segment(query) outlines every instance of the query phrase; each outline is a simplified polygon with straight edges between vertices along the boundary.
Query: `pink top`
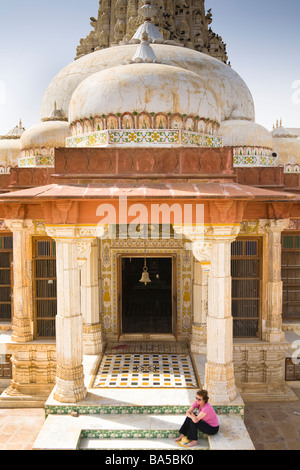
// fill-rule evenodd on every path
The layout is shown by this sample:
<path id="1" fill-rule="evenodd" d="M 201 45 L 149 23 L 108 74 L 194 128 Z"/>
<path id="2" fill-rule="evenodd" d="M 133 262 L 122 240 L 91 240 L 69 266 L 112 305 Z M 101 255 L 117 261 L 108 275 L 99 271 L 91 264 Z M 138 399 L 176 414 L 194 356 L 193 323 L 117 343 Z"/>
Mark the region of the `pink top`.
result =
<path id="1" fill-rule="evenodd" d="M 219 424 L 217 416 L 213 407 L 208 403 L 204 404 L 203 407 L 196 401 L 195 401 L 192 406 L 193 409 L 197 408 L 199 409 L 199 413 L 202 412 L 207 414 L 201 419 L 213 427 L 215 427 L 219 426 Z"/>

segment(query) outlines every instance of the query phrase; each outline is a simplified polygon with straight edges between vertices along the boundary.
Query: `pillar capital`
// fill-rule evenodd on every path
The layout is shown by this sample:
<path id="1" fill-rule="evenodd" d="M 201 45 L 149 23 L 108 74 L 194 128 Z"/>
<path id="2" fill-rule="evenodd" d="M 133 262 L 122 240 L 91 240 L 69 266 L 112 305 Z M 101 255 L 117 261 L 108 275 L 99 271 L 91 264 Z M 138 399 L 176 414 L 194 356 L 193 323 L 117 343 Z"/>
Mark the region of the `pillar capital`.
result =
<path id="1" fill-rule="evenodd" d="M 260 219 L 259 224 L 259 228 L 260 226 L 261 230 L 267 233 L 280 233 L 289 227 L 290 219 Z"/>
<path id="2" fill-rule="evenodd" d="M 71 242 L 80 238 L 88 239 L 92 240 L 102 236 L 104 232 L 103 226 L 95 225 L 89 225 L 67 224 L 56 224 L 58 225 L 50 224 L 45 224 L 45 230 L 48 236 L 56 240 L 62 240 L 66 242 L 70 241 Z"/>
<path id="3" fill-rule="evenodd" d="M 206 239 L 209 240 L 217 242 L 226 242 L 230 243 L 235 240 L 235 239 L 238 235 L 240 231 L 240 224 L 220 224 L 216 225 L 211 225 L 208 230 L 206 234 Z"/>
<path id="4" fill-rule="evenodd" d="M 182 235 L 190 242 L 187 246 L 187 249 L 191 249 L 196 259 L 205 266 L 209 268 L 211 257 L 211 251 L 214 243 L 232 243 L 238 235 L 240 230 L 240 224 L 209 224 L 211 225 L 199 224 L 192 225 L 186 224 L 174 225 L 173 227 L 176 233 Z"/>
<path id="5" fill-rule="evenodd" d="M 32 219 L 5 219 L 5 224 L 9 229 L 11 232 L 22 231 L 27 231 L 31 229 L 34 224 Z"/>
<path id="6" fill-rule="evenodd" d="M 45 230 L 48 236 L 54 239 L 58 243 L 71 244 L 73 243 L 77 245 L 77 259 L 79 267 L 82 267 L 87 260 L 90 253 L 92 245 L 98 237 L 101 237 L 104 232 L 103 226 L 95 225 L 73 225 L 69 224 L 67 225 L 45 225 Z"/>

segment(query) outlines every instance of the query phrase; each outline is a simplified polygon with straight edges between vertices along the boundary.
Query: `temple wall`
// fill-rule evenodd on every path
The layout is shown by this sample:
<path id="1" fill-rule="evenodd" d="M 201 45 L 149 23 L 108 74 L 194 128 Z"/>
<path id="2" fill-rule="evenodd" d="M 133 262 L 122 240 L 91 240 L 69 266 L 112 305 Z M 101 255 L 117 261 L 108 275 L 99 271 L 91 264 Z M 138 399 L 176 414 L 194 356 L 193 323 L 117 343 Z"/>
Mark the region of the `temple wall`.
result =
<path id="1" fill-rule="evenodd" d="M 100 318 L 99 329 L 92 321 L 83 328 L 83 340 L 93 341 L 94 332 L 103 347 L 107 341 L 117 341 L 120 336 L 118 313 L 118 257 L 131 254 L 166 255 L 173 255 L 176 263 L 177 315 L 177 339 L 190 342 L 192 351 L 207 354 L 207 317 L 208 299 L 207 294 L 209 273 L 205 273 L 205 262 L 199 271 L 192 251 L 185 251 L 183 240 L 171 238 L 167 240 L 150 240 L 118 239 L 103 239 L 95 251 L 98 268 L 98 282 L 95 287 L 99 292 L 100 301 L 99 308 Z M 259 338 L 233 339 L 233 358 L 235 381 L 241 392 L 251 399 L 255 399 L 256 393 L 260 396 L 269 393 L 286 394 L 285 377 L 285 360 L 288 344 L 284 342 L 280 312 L 269 306 L 272 295 L 277 295 L 276 281 L 280 287 L 280 281 L 272 278 L 279 270 L 277 250 L 272 258 L 272 243 L 276 249 L 279 238 L 274 242 L 274 232 L 280 235 L 284 225 L 271 227 L 269 221 L 242 223 L 239 237 L 261 237 L 263 247 L 261 297 L 261 315 L 259 331 Z M 34 330 L 33 289 L 29 288 L 27 295 L 28 318 L 15 318 L 12 326 L 20 337 L 6 345 L 6 353 L 12 355 L 12 381 L 5 394 L 13 397 L 25 394 L 42 396 L 48 394 L 54 386 L 56 375 L 56 340 L 33 338 Z M 33 283 L 32 237 L 45 235 L 43 222 L 35 222 L 25 229 L 25 264 L 26 286 Z M 201 304 L 200 316 L 196 318 L 196 307 Z M 22 328 L 26 330 L 27 341 L 22 338 Z M 151 339 L 161 340 L 161 335 L 153 335 Z M 142 339 L 150 339 L 149 335 L 144 335 Z"/>

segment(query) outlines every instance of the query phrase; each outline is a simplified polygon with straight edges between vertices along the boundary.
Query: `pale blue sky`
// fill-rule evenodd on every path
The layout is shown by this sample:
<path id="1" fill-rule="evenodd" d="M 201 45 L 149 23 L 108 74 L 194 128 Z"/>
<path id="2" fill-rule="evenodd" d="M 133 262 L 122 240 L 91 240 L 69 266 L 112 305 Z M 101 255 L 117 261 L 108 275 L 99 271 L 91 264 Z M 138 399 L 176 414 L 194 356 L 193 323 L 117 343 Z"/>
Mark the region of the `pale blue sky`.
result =
<path id="1" fill-rule="evenodd" d="M 86 36 L 91 29 L 89 17 L 97 16 L 99 1 L 95 0 L 53 0 L 49 1 L 31 0 L 15 0 L 11 2 L 0 0 L 0 134 L 6 134 L 22 117 L 23 125 L 27 128 L 40 121 L 40 106 L 43 95 L 50 81 L 64 66 L 73 61 L 80 38 Z M 254 98 L 256 110 L 256 121 L 270 129 L 277 119 L 282 118 L 286 127 L 300 127 L 300 92 L 300 62 L 299 58 L 300 38 L 300 0 L 206 0 L 206 9 L 212 8 L 213 16 L 212 29 L 221 36 L 226 44 L 231 65 L 241 76 L 247 84 Z M 294 82 L 297 89 L 292 88 Z"/>

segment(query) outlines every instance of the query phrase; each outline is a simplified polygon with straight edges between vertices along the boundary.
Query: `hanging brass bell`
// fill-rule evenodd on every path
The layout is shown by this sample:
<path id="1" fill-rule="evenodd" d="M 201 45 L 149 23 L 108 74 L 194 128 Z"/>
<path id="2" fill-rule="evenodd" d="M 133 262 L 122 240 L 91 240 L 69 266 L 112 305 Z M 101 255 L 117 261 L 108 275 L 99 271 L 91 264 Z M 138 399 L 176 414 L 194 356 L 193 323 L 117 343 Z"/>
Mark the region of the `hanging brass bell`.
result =
<path id="1" fill-rule="evenodd" d="M 148 284 L 146 283 L 151 283 L 151 281 L 149 276 L 148 269 L 146 265 L 146 260 L 145 258 L 145 262 L 143 270 L 142 276 L 139 282 L 143 282 L 146 286 Z"/>

